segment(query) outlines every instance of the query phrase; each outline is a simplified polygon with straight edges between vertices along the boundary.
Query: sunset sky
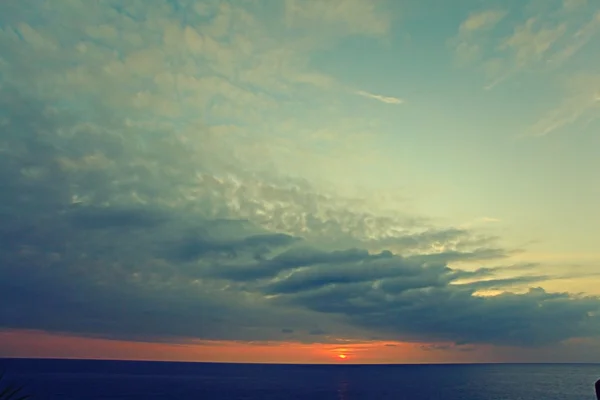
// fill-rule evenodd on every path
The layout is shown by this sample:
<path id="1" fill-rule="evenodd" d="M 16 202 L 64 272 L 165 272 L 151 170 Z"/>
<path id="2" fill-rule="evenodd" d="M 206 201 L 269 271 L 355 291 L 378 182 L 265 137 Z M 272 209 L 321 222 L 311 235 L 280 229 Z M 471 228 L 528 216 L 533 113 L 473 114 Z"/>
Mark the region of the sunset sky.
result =
<path id="1" fill-rule="evenodd" d="M 94 0 L 2 0 L 0 7 L 0 357 L 54 357 L 286 363 L 600 362 L 600 0 Z"/>

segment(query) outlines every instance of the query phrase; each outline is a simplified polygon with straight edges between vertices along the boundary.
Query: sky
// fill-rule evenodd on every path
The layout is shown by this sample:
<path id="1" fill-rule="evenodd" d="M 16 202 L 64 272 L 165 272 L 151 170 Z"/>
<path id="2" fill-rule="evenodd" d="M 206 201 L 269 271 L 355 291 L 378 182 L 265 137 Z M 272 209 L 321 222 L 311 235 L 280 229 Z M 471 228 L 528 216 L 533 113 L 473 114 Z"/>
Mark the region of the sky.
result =
<path id="1" fill-rule="evenodd" d="M 573 362 L 600 362 L 600 185 L 600 2 L 596 0 L 278 0 L 55 0 L 3 0 L 0 21 L 0 356 L 243 362 L 319 363 Z"/>

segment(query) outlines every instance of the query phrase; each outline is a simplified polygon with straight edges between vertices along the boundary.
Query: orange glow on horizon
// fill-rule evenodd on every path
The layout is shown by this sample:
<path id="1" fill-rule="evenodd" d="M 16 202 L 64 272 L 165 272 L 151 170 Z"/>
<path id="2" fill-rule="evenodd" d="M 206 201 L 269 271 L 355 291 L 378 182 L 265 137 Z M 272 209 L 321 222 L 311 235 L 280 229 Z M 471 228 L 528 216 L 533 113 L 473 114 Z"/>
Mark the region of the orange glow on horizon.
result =
<path id="1" fill-rule="evenodd" d="M 473 362 L 473 353 L 454 351 L 425 351 L 422 343 L 390 342 L 373 341 L 355 342 L 343 341 L 344 347 L 329 343 L 273 342 L 251 342 L 186 339 L 176 343 L 162 343 L 140 342 L 80 336 L 29 330 L 0 330 L 0 357 L 31 358 L 72 358 L 126 360 L 182 361 L 197 362 L 270 363 L 318 364 L 326 364 L 338 362 L 364 364 L 464 362 Z"/>

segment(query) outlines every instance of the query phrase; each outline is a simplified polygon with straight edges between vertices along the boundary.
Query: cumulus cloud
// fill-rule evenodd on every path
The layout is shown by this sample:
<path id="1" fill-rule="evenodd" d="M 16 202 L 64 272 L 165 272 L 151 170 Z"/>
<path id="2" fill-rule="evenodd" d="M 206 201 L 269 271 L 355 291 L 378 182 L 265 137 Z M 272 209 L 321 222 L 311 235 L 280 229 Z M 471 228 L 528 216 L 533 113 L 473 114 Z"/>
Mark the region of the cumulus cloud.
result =
<path id="1" fill-rule="evenodd" d="M 0 174 L 0 293 L 5 307 L 0 307 L 0 327 L 43 330 L 142 340 L 179 340 L 183 338 L 250 340 L 286 340 L 290 336 L 307 341 L 368 337 L 375 334 L 395 339 L 531 345 L 557 342 L 573 337 L 597 335 L 599 299 L 526 289 L 549 277 L 525 274 L 522 269 L 497 267 L 512 251 L 499 246 L 496 239 L 465 229 L 438 226 L 419 216 L 380 212 L 355 199 L 321 191 L 308 182 L 251 163 L 266 156 L 249 157 L 255 143 L 275 138 L 260 135 L 261 121 L 290 96 L 301 99 L 316 90 L 332 97 L 329 78 L 307 67 L 305 49 L 286 28 L 336 22 L 353 34 L 380 35 L 388 24 L 370 2 L 353 2 L 359 14 L 374 13 L 368 24 L 355 26 L 355 13 L 322 12 L 323 3 L 302 11 L 289 2 L 293 19 L 273 28 L 280 36 L 266 34 L 268 28 L 247 2 L 198 3 L 161 1 L 150 9 L 145 2 L 68 2 L 55 12 L 33 1 L 10 2 L 2 16 L 0 75 Z M 501 296 L 481 297 L 482 289 L 503 289 Z M 457 269 L 454 262 L 474 264 L 471 270 Z M 45 24 L 36 24 L 38 11 L 46 13 Z"/>

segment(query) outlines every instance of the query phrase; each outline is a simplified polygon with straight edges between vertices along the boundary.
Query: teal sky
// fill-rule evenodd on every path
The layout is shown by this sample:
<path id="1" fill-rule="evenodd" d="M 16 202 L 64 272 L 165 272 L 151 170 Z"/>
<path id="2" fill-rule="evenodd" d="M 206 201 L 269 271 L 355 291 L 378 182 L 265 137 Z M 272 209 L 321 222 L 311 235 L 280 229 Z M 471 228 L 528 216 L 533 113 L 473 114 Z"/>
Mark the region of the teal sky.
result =
<path id="1" fill-rule="evenodd" d="M 5 291 L 6 301 L 19 301 L 27 318 L 0 312 L 0 327 L 136 340 L 289 340 L 329 343 L 342 337 L 461 345 L 542 347 L 577 340 L 591 340 L 594 357 L 599 357 L 600 211 L 600 2 L 596 0 L 459 1 L 273 0 L 198 1 L 194 0 L 5 0 L 0 8 L 0 150 L 6 191 L 0 199 L 0 213 L 7 222 L 0 232 L 1 276 L 19 283 Z M 129 317 L 101 304 L 120 295 L 133 308 L 163 309 L 156 322 L 180 318 L 171 331 L 146 320 L 128 326 Z M 468 318 L 500 327 L 495 334 L 472 326 L 458 313 L 455 318 L 435 316 L 450 291 L 456 310 L 485 302 L 490 311 L 475 305 Z M 552 315 L 579 328 L 546 334 Z M 530 357 L 563 360 L 568 351 L 543 349 Z M 18 297 L 19 284 L 46 301 L 44 305 Z M 63 309 L 53 323 L 36 314 L 46 307 Z M 420 304 L 416 292 L 428 299 L 431 308 L 405 310 L 406 302 Z M 512 317 L 511 296 L 532 314 Z M 413 326 L 404 322 L 415 313 L 424 319 Z M 186 323 L 198 309 L 197 325 Z M 58 296 L 66 287 L 76 288 L 70 295 Z M 511 332 L 513 319 L 524 324 Z"/>

